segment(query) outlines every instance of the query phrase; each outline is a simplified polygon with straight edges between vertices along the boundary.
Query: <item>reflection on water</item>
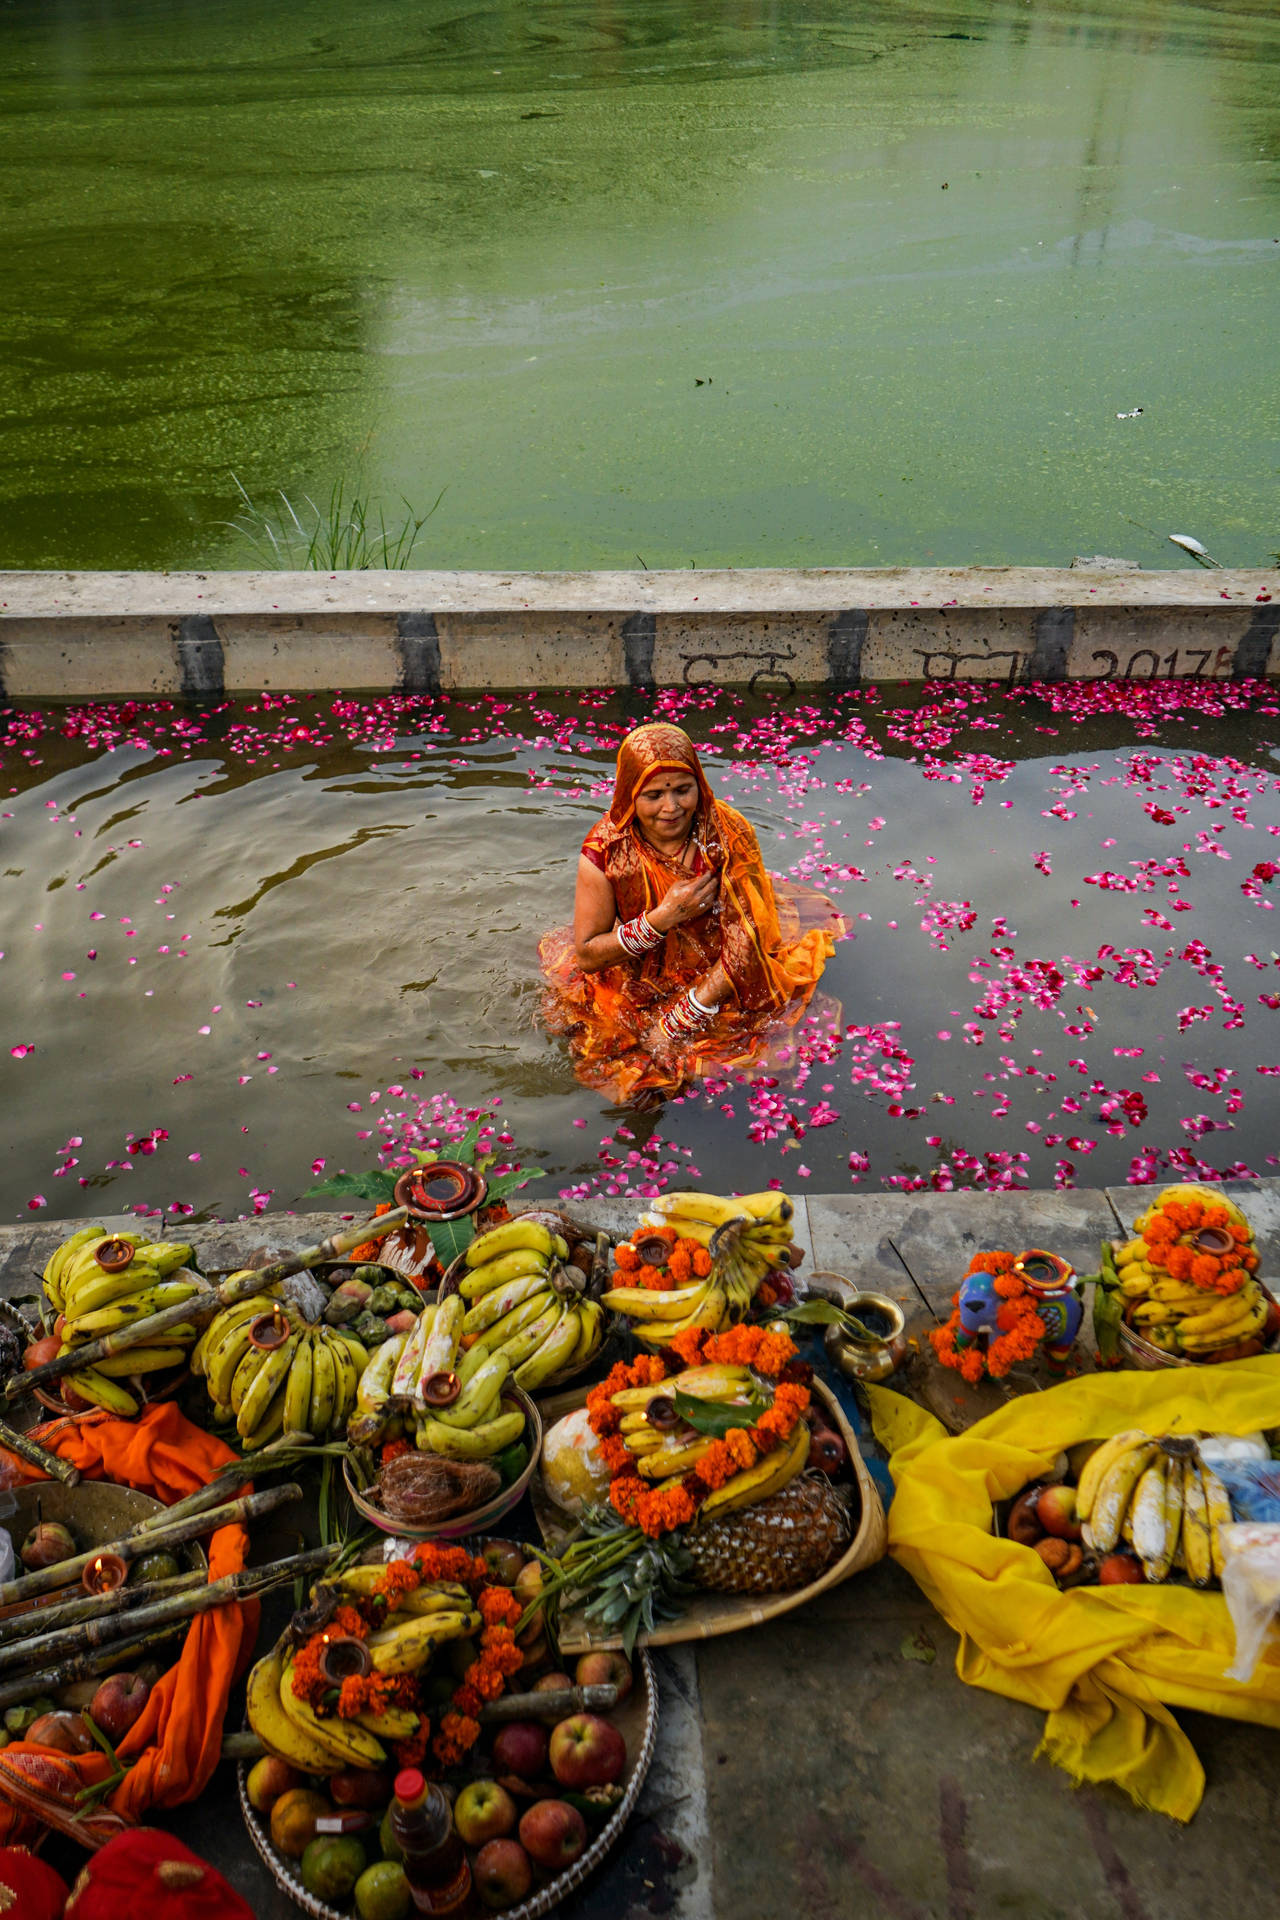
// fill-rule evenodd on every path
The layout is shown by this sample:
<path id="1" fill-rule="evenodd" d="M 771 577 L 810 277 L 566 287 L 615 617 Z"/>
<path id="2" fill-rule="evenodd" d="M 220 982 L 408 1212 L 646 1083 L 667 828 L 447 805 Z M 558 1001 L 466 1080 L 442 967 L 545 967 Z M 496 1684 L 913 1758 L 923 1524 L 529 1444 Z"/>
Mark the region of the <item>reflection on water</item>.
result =
<path id="1" fill-rule="evenodd" d="M 432 1092 L 472 1106 L 498 1099 L 511 1134 L 565 1185 L 597 1174 L 602 1141 L 613 1186 L 648 1178 L 635 1159 L 649 1139 L 663 1182 L 759 1189 L 775 1176 L 813 1192 L 910 1180 L 1118 1183 L 1140 1167 L 1274 1170 L 1280 976 L 1268 911 L 1276 881 L 1257 877 L 1280 833 L 1275 695 L 1176 683 L 1186 708 L 1155 725 L 1104 712 L 1114 688 L 1059 689 L 1053 709 L 1019 690 L 977 683 L 893 706 L 875 693 L 784 710 L 701 692 L 669 700 L 701 748 L 714 787 L 756 825 L 768 865 L 831 891 L 857 930 L 827 968 L 821 991 L 842 1003 L 847 1031 L 831 1040 L 818 1024 L 769 1083 L 727 1086 L 629 1121 L 580 1087 L 539 1019 L 538 937 L 569 916 L 580 840 L 606 801 L 617 737 L 646 712 L 611 696 L 321 703 L 276 697 L 195 720 L 165 707 L 25 718 L 4 749 L 5 918 L 0 1093 L 7 1119 L 3 1217 L 23 1219 L 34 1201 L 65 1217 L 138 1203 L 235 1212 L 296 1203 L 316 1162 L 368 1166 Z"/>
<path id="2" fill-rule="evenodd" d="M 1274 308 L 1280 233 L 1280 23 L 1273 8 L 980 0 L 694 6 L 683 0 L 452 8 L 440 0 L 268 9 L 247 0 L 13 0 L 0 17 L 0 178 L 7 246 L 0 319 L 1 562 L 10 565 L 242 565 L 252 557 L 220 523 L 235 511 L 232 471 L 265 503 L 275 487 L 323 497 L 338 475 L 425 505 L 449 487 L 417 556 L 422 564 L 515 566 L 1037 560 L 1105 550 L 1163 563 L 1171 550 L 1130 523 L 1197 534 L 1228 563 L 1263 559 L 1273 518 L 1272 404 L 1280 363 Z"/>

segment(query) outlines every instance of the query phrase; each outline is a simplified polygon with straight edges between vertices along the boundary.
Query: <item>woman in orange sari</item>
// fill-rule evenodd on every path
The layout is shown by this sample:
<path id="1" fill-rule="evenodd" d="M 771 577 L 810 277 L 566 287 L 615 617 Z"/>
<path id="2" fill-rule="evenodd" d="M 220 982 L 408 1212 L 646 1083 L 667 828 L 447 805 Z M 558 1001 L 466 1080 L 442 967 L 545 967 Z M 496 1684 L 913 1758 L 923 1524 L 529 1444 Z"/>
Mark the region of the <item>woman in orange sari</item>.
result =
<path id="1" fill-rule="evenodd" d="M 579 1079 L 622 1104 L 675 1092 L 692 1078 L 749 1065 L 801 1018 L 846 923 L 823 895 L 773 882 L 765 870 L 755 833 L 741 813 L 714 798 L 691 740 L 675 725 L 656 723 L 636 728 L 620 745 L 612 805 L 586 836 L 579 864 L 573 926 L 546 935 L 539 952 L 549 989 L 544 1009 L 550 1030 L 567 1035 Z M 801 931 L 801 893 L 809 928 Z"/>

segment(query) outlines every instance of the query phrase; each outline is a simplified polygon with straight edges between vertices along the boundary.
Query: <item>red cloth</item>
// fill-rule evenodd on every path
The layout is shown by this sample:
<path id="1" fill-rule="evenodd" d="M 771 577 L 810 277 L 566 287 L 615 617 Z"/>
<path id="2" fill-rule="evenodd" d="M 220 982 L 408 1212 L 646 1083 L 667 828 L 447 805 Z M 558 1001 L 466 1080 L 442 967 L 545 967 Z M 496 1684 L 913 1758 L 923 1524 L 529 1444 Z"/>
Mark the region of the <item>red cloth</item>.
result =
<path id="1" fill-rule="evenodd" d="M 23 1846 L 0 1847 L 0 1915 L 10 1920 L 61 1920 L 68 1895 L 67 1883 L 49 1866 Z"/>
<path id="2" fill-rule="evenodd" d="M 134 1762 L 124 1781 L 108 1798 L 105 1806 L 128 1821 L 137 1821 L 150 1806 L 172 1807 L 196 1798 L 204 1789 L 220 1757 L 223 1723 L 230 1687 L 251 1656 L 258 1630 L 259 1602 L 250 1600 L 216 1607 L 192 1619 L 176 1663 L 155 1683 L 143 1714 L 118 1745 L 119 1757 Z M 225 1444 L 188 1422 L 172 1403 L 156 1403 L 133 1422 L 102 1414 L 53 1423 L 35 1435 L 45 1446 L 76 1465 L 85 1476 L 129 1485 L 171 1504 L 202 1487 L 237 1456 Z M 0 1796 L 89 1846 L 98 1846 L 120 1826 L 107 1815 L 88 1819 L 74 1811 L 75 1790 L 105 1779 L 111 1770 L 105 1753 L 65 1756 L 26 1742 L 14 1742 L 0 1754 Z M 249 1542 L 245 1528 L 235 1525 L 217 1528 L 207 1545 L 210 1581 L 243 1568 Z M 0 1452 L 14 1469 L 14 1481 L 34 1482 L 42 1478 L 36 1471 Z M 11 1837 L 0 1813 L 0 1839 Z"/>
<path id="3" fill-rule="evenodd" d="M 213 1867 L 168 1833 L 148 1828 L 131 1829 L 104 1844 L 78 1876 L 65 1910 L 67 1920 L 254 1920 L 252 1910 Z"/>

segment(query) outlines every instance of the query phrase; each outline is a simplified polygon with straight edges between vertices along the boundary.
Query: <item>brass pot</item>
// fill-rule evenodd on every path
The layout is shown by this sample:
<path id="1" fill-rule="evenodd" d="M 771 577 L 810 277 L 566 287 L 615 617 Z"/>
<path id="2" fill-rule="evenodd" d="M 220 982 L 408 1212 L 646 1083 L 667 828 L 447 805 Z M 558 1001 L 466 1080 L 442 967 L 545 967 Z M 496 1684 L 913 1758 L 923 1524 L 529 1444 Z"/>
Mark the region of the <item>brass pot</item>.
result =
<path id="1" fill-rule="evenodd" d="M 905 1316 L 899 1304 L 887 1296 L 869 1291 L 854 1291 L 851 1296 L 842 1297 L 840 1303 L 849 1314 L 862 1321 L 874 1338 L 871 1344 L 852 1339 L 840 1325 L 831 1325 L 824 1332 L 824 1346 L 831 1359 L 849 1378 L 874 1383 L 890 1378 L 907 1356 Z"/>

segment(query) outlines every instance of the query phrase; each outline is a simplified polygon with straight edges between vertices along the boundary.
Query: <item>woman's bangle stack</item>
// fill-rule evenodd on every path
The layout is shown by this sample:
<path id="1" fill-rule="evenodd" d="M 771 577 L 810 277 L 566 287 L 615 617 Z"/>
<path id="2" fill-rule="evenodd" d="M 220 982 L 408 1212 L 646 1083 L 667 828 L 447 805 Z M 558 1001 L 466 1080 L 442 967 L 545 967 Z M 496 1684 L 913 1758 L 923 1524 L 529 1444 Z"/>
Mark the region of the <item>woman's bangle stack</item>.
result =
<path id="1" fill-rule="evenodd" d="M 664 935 L 652 926 L 644 913 L 630 921 L 619 924 L 617 931 L 619 940 L 625 952 L 632 957 L 641 957 L 661 945 Z"/>
<path id="2" fill-rule="evenodd" d="M 660 1016 L 659 1027 L 666 1038 L 673 1041 L 691 1038 L 704 1031 L 711 1025 L 719 1011 L 718 1007 L 705 1007 L 697 998 L 692 988 L 675 1000 Z"/>

